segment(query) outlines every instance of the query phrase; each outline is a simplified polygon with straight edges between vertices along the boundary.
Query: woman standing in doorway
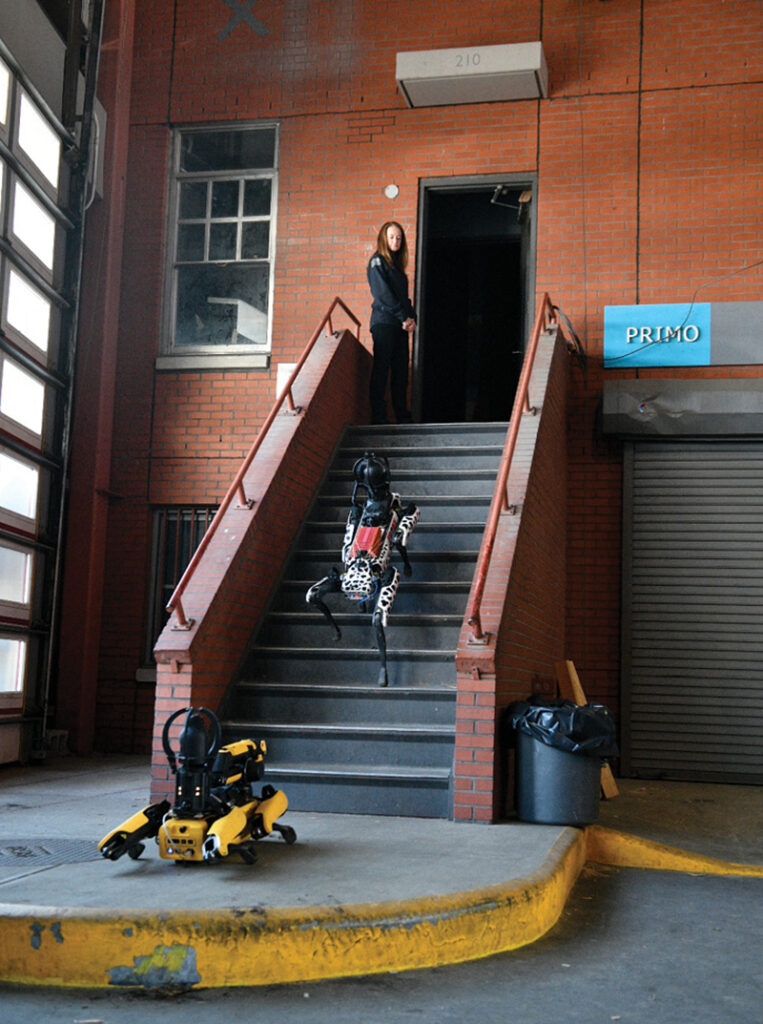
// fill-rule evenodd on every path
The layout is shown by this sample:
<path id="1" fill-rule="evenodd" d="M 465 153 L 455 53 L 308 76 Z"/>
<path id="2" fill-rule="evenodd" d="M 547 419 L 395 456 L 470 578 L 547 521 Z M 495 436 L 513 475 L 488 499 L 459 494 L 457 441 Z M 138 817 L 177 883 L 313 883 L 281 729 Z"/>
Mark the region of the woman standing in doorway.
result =
<path id="1" fill-rule="evenodd" d="M 388 377 L 393 409 L 398 423 L 412 422 L 407 405 L 409 350 L 408 337 L 415 330 L 416 316 L 408 294 L 408 280 L 406 274 L 408 251 L 404 230 L 396 221 L 389 221 L 382 225 L 377 238 L 377 248 L 367 267 L 367 275 L 372 297 L 370 329 L 373 340 L 373 363 L 370 384 L 370 400 L 373 423 L 387 423 L 385 395 Z"/>

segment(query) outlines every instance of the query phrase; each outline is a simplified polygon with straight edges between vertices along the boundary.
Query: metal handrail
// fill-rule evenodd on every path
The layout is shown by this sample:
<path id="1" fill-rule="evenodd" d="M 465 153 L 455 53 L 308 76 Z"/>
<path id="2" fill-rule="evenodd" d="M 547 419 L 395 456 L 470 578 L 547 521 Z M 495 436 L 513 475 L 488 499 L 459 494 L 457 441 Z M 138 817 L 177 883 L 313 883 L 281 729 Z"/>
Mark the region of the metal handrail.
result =
<path id="1" fill-rule="evenodd" d="M 239 499 L 236 508 L 251 509 L 254 500 L 247 499 L 243 479 L 285 401 L 290 413 L 297 415 L 303 410 L 295 405 L 292 393 L 294 383 L 318 339 L 327 325 L 329 334 L 333 334 L 332 315 L 338 305 L 356 326 L 356 338 L 360 337 L 360 322 L 338 295 L 332 303 L 308 342 L 304 352 L 295 366 L 223 499 L 215 516 L 199 544 L 167 604 L 166 609 L 168 613 L 175 612 L 177 623 L 171 628 L 185 630 L 191 629 L 194 620 L 186 617 L 182 602 L 182 597 L 225 512 L 237 494 Z"/>
<path id="2" fill-rule="evenodd" d="M 504 512 L 510 511 L 507 489 L 507 485 L 523 412 L 532 411 L 529 402 L 529 383 L 541 334 L 550 325 L 557 322 L 556 311 L 547 293 L 543 293 L 517 386 L 512 413 L 493 498 L 475 575 L 476 581 L 468 622 L 472 631 L 469 643 L 487 644 L 487 636 L 483 633 L 481 619 L 481 606 L 500 516 Z"/>

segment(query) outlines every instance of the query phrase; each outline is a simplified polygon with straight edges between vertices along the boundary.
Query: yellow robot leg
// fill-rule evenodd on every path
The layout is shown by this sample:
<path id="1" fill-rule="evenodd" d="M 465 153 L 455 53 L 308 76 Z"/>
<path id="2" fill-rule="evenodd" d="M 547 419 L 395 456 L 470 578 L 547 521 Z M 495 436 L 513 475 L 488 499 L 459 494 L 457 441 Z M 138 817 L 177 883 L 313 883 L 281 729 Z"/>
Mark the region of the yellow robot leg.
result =
<path id="1" fill-rule="evenodd" d="M 281 823 L 276 820 L 285 812 L 288 806 L 288 801 L 283 791 L 275 790 L 272 786 L 268 785 L 263 788 L 260 802 L 257 808 L 256 823 L 254 833 L 257 838 L 270 834 L 275 830 L 280 834 L 286 843 L 290 845 L 296 842 L 297 836 L 295 830 L 290 826 Z"/>
<path id="2" fill-rule="evenodd" d="M 250 820 L 254 811 L 258 805 L 257 800 L 243 805 L 234 807 L 229 813 L 216 820 L 209 828 L 203 846 L 203 856 L 206 861 L 218 860 L 228 855 L 230 845 L 238 843 L 249 838 L 250 834 Z"/>
<path id="3" fill-rule="evenodd" d="M 284 792 L 280 790 L 272 790 L 272 787 L 266 787 L 263 791 L 263 798 L 257 807 L 257 815 L 261 822 L 261 835 L 268 835 L 272 832 L 276 821 L 288 809 L 288 801 Z"/>

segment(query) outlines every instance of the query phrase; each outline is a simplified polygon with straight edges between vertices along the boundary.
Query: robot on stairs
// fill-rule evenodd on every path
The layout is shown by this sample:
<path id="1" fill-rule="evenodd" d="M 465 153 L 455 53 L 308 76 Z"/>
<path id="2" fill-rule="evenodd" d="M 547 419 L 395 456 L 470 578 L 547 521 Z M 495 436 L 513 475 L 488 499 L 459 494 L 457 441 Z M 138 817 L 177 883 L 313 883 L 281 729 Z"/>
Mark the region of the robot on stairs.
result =
<path id="1" fill-rule="evenodd" d="M 412 574 L 407 552 L 408 538 L 421 517 L 416 504 L 401 505 L 400 495 L 390 490 L 390 472 L 387 458 L 366 452 L 353 466 L 354 483 L 342 550 L 343 570 L 335 569 L 307 590 L 306 601 L 320 610 L 334 630 L 337 640 L 341 638 L 341 632 L 324 600 L 329 593 L 340 593 L 350 600 L 359 602 L 362 612 L 373 601 L 372 623 L 375 631 L 380 663 L 377 682 L 379 686 L 388 686 L 385 627 L 397 592 L 400 576 L 398 570 L 389 564 L 393 546 L 402 558 L 406 578 Z"/>

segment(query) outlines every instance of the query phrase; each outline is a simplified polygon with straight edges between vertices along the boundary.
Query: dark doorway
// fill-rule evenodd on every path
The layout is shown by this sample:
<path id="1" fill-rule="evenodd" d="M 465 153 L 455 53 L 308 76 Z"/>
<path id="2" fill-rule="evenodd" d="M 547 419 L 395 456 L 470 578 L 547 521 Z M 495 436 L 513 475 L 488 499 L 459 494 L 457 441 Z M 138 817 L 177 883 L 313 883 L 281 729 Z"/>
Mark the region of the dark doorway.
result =
<path id="1" fill-rule="evenodd" d="M 415 366 L 418 417 L 424 422 L 481 422 L 509 420 L 525 342 L 526 272 L 532 194 L 528 186 L 500 185 L 494 183 L 423 188 L 420 246 L 419 328 Z"/>

